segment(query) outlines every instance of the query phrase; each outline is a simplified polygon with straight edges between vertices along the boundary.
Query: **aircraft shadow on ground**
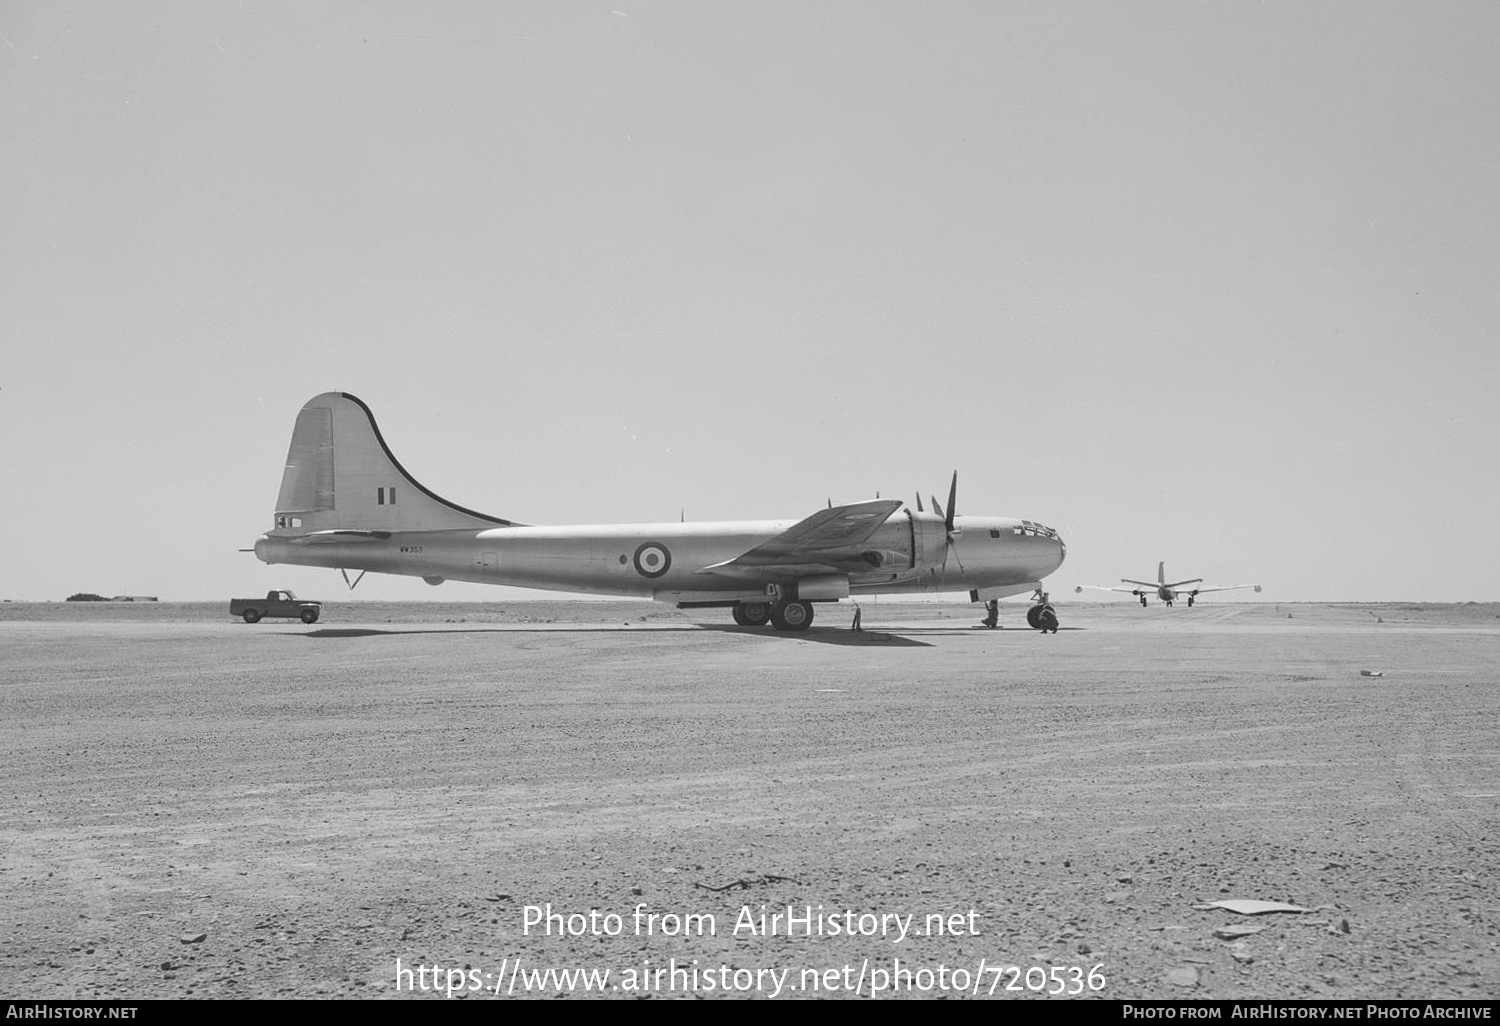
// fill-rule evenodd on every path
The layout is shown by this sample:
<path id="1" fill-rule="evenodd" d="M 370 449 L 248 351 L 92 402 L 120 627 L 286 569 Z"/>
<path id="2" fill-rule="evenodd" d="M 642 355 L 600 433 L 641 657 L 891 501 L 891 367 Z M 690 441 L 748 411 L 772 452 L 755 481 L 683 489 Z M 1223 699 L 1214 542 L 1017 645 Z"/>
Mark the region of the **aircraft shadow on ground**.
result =
<path id="1" fill-rule="evenodd" d="M 883 631 L 871 630 L 856 632 L 841 628 L 813 628 L 800 632 L 783 632 L 761 628 L 713 624 L 694 624 L 668 627 L 656 626 L 636 633 L 687 632 L 703 631 L 744 635 L 771 640 L 802 640 L 835 645 L 887 647 L 931 647 L 930 643 Z M 317 640 L 338 640 L 388 636 L 473 633 L 516 634 L 632 633 L 629 628 L 576 626 L 563 627 L 538 627 L 497 626 L 493 627 L 439 628 L 326 628 L 304 632 L 292 631 L 286 632 Z M 943 631 L 940 633 L 967 633 L 958 631 Z"/>
<path id="2" fill-rule="evenodd" d="M 1012 635 L 1025 635 L 1038 633 L 1035 629 L 1027 627 L 1015 627 L 1007 628 L 1003 626 L 987 629 L 977 625 L 967 627 L 957 626 L 915 627 L 900 628 L 904 634 L 924 634 L 957 635 L 982 634 L 996 632 Z M 1057 631 L 1062 632 L 1088 630 L 1084 627 L 1070 626 L 1060 626 Z"/>
<path id="3" fill-rule="evenodd" d="M 594 627 L 581 625 L 562 627 L 553 626 L 543 627 L 510 626 L 425 628 L 419 627 L 386 629 L 368 628 L 328 628 L 305 632 L 290 631 L 286 632 L 320 640 L 427 634 L 489 633 L 494 634 L 558 634 L 597 633 L 631 633 L 628 627 Z M 691 632 L 699 629 L 695 624 L 669 627 L 651 627 L 649 633 L 672 632 Z"/>
<path id="4" fill-rule="evenodd" d="M 759 627 L 717 624 L 700 624 L 696 629 L 718 633 L 737 634 L 771 640 L 803 640 L 825 644 L 864 647 L 931 647 L 930 643 L 883 631 L 872 630 L 854 631 L 845 628 L 813 627 L 803 631 L 781 631 Z"/>
<path id="5" fill-rule="evenodd" d="M 987 635 L 997 631 L 1012 635 L 1035 634 L 1030 628 L 997 628 L 989 632 L 980 628 L 955 626 L 903 627 L 897 631 L 874 629 L 855 631 L 840 627 L 814 627 L 804 631 L 782 632 L 767 628 L 720 624 L 684 624 L 679 626 L 651 626 L 636 633 L 687 632 L 702 631 L 742 635 L 781 641 L 802 640 L 831 645 L 889 647 L 932 647 L 930 642 L 918 640 L 914 636 L 964 636 Z M 572 625 L 561 627 L 553 625 L 532 627 L 505 624 L 505 626 L 373 628 L 323 628 L 306 632 L 293 630 L 283 632 L 319 640 L 334 640 L 390 636 L 475 633 L 516 634 L 631 633 L 630 627 Z M 1082 631 L 1083 627 L 1061 627 L 1061 631 Z"/>

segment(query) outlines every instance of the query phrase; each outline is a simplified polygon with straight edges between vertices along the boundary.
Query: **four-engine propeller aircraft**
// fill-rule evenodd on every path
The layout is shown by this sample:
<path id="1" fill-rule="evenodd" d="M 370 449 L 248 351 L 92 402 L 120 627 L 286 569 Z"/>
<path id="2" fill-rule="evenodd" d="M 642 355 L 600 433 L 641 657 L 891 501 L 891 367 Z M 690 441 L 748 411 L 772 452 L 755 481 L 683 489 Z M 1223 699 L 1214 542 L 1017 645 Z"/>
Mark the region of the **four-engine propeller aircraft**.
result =
<path id="1" fill-rule="evenodd" d="M 1138 597 L 1142 606 L 1147 607 L 1147 596 L 1153 594 L 1169 607 L 1185 594 L 1188 607 L 1192 607 L 1196 596 L 1205 593 L 1253 588 L 1256 593 L 1262 592 L 1261 584 L 1240 584 L 1229 586 L 1201 587 L 1202 578 L 1191 579 L 1169 583 L 1165 581 L 1164 561 L 1158 565 L 1158 579 L 1155 583 L 1122 578 L 1122 583 L 1138 586 L 1133 588 L 1087 585 L 1075 586 L 1075 593 L 1079 593 L 1086 587 L 1093 589 L 1132 594 Z M 1189 584 L 1200 586 L 1185 589 Z"/>
<path id="2" fill-rule="evenodd" d="M 956 472 L 945 512 L 934 497 L 933 512 L 905 508 L 901 501 L 877 499 L 825 508 L 799 521 L 676 522 L 620 525 L 529 526 L 466 509 L 440 497 L 417 482 L 391 454 L 366 403 L 347 393 L 329 392 L 309 400 L 296 419 L 271 529 L 253 547 L 260 561 L 417 576 L 434 585 L 451 580 L 622 596 L 644 596 L 683 608 L 728 607 L 739 625 L 773 624 L 779 630 L 805 630 L 813 620 L 813 604 L 873 593 L 969 592 L 970 601 L 981 602 L 1041 590 L 1041 580 L 1062 565 L 1066 547 L 1056 531 L 1042 524 L 1013 518 L 956 515 Z"/>

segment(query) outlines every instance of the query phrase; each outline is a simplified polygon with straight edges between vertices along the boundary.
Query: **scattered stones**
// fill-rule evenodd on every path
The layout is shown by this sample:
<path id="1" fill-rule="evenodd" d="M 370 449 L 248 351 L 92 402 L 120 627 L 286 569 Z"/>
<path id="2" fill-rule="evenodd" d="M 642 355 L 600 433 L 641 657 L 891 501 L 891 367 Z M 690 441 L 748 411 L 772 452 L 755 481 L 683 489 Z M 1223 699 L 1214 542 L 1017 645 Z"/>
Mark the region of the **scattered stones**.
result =
<path id="1" fill-rule="evenodd" d="M 1223 940 L 1235 940 L 1262 932 L 1267 927 L 1261 926 L 1226 926 L 1215 930 L 1213 934 L 1216 938 Z"/>
<path id="2" fill-rule="evenodd" d="M 1191 966 L 1182 966 L 1171 970 L 1167 975 L 1168 982 L 1174 986 L 1185 988 L 1197 988 L 1199 981 L 1199 975 L 1197 969 Z"/>

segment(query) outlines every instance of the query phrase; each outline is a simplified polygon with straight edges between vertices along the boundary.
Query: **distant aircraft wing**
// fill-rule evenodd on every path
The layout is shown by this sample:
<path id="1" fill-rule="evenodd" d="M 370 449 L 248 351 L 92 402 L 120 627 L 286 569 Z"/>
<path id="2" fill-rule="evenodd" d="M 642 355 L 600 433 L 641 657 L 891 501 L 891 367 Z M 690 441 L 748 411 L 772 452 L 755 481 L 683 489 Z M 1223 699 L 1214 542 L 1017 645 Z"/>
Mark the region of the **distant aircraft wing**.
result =
<path id="1" fill-rule="evenodd" d="M 1202 587 L 1192 589 L 1194 595 L 1198 594 L 1252 588 L 1259 593 L 1263 587 L 1259 584 L 1238 584 L 1240 585 L 1226 586 Z"/>
<path id="2" fill-rule="evenodd" d="M 1110 586 L 1086 585 L 1080 585 L 1075 587 L 1075 593 L 1080 593 L 1085 588 L 1104 591 L 1133 594 L 1138 594 L 1140 589 L 1126 588 Z M 1155 585 L 1146 585 L 1147 590 L 1154 592 L 1156 587 Z"/>
<path id="3" fill-rule="evenodd" d="M 831 569 L 852 572 L 867 572 L 880 564 L 871 562 L 859 548 L 903 503 L 899 500 L 871 500 L 821 510 L 733 559 L 701 568 L 698 572 L 737 577 L 764 577 L 767 570 L 777 570 L 782 575 L 805 572 L 826 572 Z"/>

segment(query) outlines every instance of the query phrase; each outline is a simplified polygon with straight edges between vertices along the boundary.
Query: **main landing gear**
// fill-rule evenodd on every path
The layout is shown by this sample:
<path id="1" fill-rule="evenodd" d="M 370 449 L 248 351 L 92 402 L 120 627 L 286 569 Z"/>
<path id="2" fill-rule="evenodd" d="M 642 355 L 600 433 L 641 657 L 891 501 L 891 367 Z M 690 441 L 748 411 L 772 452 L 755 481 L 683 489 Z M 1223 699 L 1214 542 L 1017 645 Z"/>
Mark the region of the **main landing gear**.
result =
<path id="1" fill-rule="evenodd" d="M 771 608 L 770 621 L 776 629 L 784 631 L 804 631 L 811 625 L 814 616 L 812 604 L 801 600 L 779 603 Z"/>
<path id="2" fill-rule="evenodd" d="M 731 612 L 736 623 L 743 626 L 760 626 L 769 622 L 779 631 L 804 631 L 813 623 L 814 615 L 812 603 L 796 600 L 773 604 L 762 602 L 736 603 Z"/>
<path id="3" fill-rule="evenodd" d="M 734 621 L 741 626 L 762 626 L 771 620 L 771 607 L 769 603 L 759 602 L 751 603 L 738 603 L 734 605 L 732 612 Z"/>

